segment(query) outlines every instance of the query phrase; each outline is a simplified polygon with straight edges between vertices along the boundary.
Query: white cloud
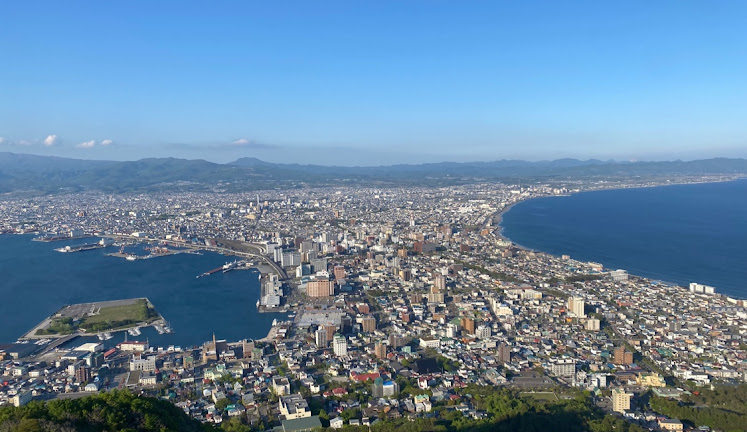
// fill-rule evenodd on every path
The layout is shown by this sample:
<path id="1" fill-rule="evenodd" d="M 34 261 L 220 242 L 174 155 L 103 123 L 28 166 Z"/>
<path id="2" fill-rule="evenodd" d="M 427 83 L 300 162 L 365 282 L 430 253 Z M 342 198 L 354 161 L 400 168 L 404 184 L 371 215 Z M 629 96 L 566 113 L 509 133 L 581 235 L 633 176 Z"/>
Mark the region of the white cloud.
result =
<path id="1" fill-rule="evenodd" d="M 244 138 L 240 138 L 232 142 L 232 144 L 239 146 L 247 145 L 251 143 L 252 142 L 248 139 Z"/>
<path id="2" fill-rule="evenodd" d="M 50 134 L 45 138 L 43 142 L 45 146 L 49 147 L 54 145 L 57 143 L 58 139 L 57 135 L 53 134 Z"/>
<path id="3" fill-rule="evenodd" d="M 0 137 L 0 144 L 1 144 L 5 143 L 6 139 L 4 137 Z"/>
<path id="4" fill-rule="evenodd" d="M 83 149 L 91 148 L 95 146 L 95 141 L 93 140 L 89 140 L 91 141 L 85 141 L 75 146 L 78 148 L 85 148 Z"/>
<path id="5" fill-rule="evenodd" d="M 100 145 L 105 146 L 107 146 L 113 143 L 114 142 L 110 139 L 105 139 L 100 142 Z"/>

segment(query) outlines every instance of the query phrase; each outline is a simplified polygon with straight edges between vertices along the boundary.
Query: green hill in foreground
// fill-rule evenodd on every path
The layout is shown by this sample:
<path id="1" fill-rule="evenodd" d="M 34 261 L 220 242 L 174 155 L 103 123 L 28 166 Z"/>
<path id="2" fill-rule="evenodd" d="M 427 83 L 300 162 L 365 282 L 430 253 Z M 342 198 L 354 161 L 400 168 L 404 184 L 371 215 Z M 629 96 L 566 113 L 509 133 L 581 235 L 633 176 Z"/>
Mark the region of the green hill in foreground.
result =
<path id="1" fill-rule="evenodd" d="M 190 418 L 179 408 L 167 401 L 146 397 L 140 397 L 126 391 L 112 391 L 78 399 L 60 400 L 45 402 L 32 402 L 25 406 L 18 408 L 10 406 L 0 407 L 0 432 L 10 431 L 17 432 L 58 432 L 79 431 L 84 432 L 115 431 L 157 431 L 161 432 L 174 431 L 200 431 L 213 430 Z"/>

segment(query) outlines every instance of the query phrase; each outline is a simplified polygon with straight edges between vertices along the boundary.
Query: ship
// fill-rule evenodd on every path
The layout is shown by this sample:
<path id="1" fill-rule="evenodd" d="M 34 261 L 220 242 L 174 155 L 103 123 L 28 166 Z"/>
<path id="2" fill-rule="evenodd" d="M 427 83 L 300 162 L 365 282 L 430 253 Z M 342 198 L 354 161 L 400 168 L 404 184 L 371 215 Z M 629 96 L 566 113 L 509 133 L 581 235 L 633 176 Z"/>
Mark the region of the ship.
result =
<path id="1" fill-rule="evenodd" d="M 223 265 L 222 267 L 223 273 L 226 273 L 238 267 L 239 262 L 237 260 L 233 260 L 235 261 L 228 263 L 228 262 Z"/>

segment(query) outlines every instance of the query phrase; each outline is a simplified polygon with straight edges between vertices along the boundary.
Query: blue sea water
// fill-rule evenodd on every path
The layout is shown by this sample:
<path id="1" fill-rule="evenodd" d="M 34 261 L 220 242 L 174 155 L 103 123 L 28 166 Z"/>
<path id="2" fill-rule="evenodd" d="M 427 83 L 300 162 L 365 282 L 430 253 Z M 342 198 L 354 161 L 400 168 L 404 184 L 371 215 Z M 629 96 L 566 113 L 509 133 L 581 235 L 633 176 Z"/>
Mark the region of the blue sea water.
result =
<path id="1" fill-rule="evenodd" d="M 556 255 L 567 254 L 577 260 L 598 262 L 612 269 L 626 269 L 629 273 L 684 285 L 694 282 L 715 286 L 718 292 L 740 298 L 747 298 L 747 179 L 729 182 L 601 191 L 580 193 L 569 196 L 532 199 L 518 204 L 504 215 L 501 223 L 504 235 L 519 245 Z"/>
<path id="2" fill-rule="evenodd" d="M 273 319 L 284 315 L 258 313 L 255 304 L 259 296 L 258 272 L 254 270 L 242 270 L 225 273 L 219 272 L 207 277 L 196 279 L 196 275 L 222 265 L 233 258 L 203 251 L 202 255 L 183 254 L 133 261 L 104 255 L 117 248 L 100 249 L 74 253 L 60 253 L 53 250 L 58 247 L 91 243 L 93 239 L 64 241 L 48 243 L 31 241 L 31 235 L 0 235 L 0 343 L 14 341 L 55 311 L 68 304 L 138 297 L 148 297 L 172 328 L 174 333 L 161 335 L 151 328 L 144 329 L 140 340 L 149 339 L 151 343 L 162 346 L 175 345 L 185 347 L 197 345 L 212 338 L 213 331 L 217 338 L 233 341 L 245 338 L 260 338 L 266 336 Z M 111 342 L 124 339 L 124 332 L 120 332 Z"/>

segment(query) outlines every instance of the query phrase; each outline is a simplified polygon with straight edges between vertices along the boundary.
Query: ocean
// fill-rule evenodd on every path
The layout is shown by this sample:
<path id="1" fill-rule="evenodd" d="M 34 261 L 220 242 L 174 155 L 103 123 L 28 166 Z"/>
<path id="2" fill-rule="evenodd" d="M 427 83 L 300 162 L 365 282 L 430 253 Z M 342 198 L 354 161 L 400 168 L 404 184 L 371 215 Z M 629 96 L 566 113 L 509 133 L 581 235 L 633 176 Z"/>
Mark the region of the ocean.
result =
<path id="1" fill-rule="evenodd" d="M 504 215 L 501 223 L 503 235 L 521 246 L 555 255 L 567 254 L 577 260 L 598 262 L 611 269 L 624 269 L 633 274 L 686 286 L 692 281 L 716 287 L 716 292 L 739 298 L 747 298 L 747 178 L 729 182 L 682 185 L 587 192 L 564 196 L 533 199 L 517 204 Z"/>
<path id="2" fill-rule="evenodd" d="M 117 247 L 72 253 L 55 252 L 54 248 L 90 243 L 97 239 L 74 240 L 51 242 L 34 242 L 31 235 L 0 235 L 0 272 L 3 276 L 0 285 L 0 343 L 13 342 L 45 318 L 67 304 L 138 297 L 148 297 L 174 331 L 170 334 L 159 334 L 152 328 L 144 329 L 138 340 L 148 339 L 152 345 L 189 347 L 210 340 L 214 331 L 217 338 L 232 341 L 248 338 L 261 338 L 267 335 L 273 320 L 285 315 L 258 313 L 255 305 L 260 294 L 257 270 L 237 270 L 196 279 L 196 275 L 220 266 L 233 258 L 205 251 L 200 255 L 182 254 L 132 261 L 104 255 L 108 252 L 117 252 Z M 118 332 L 111 342 L 124 339 L 124 332 Z"/>

